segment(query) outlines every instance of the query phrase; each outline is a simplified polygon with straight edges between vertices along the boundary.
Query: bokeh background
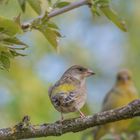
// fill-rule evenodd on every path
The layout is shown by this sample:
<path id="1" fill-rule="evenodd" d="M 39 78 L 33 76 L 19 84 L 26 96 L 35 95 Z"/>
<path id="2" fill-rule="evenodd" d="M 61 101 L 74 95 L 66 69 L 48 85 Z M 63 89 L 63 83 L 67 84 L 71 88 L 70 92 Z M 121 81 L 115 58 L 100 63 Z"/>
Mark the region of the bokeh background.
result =
<path id="1" fill-rule="evenodd" d="M 9 71 L 0 70 L 0 128 L 11 126 L 20 121 L 24 115 L 30 115 L 32 123 L 37 124 L 41 123 L 54 122 L 60 118 L 60 114 L 54 109 L 49 100 L 48 95 L 48 88 L 52 83 L 56 82 L 67 68 L 74 64 L 79 64 L 91 68 L 97 74 L 87 80 L 88 96 L 87 103 L 83 110 L 88 114 L 92 114 L 100 111 L 103 98 L 113 85 L 115 81 L 115 76 L 118 70 L 123 68 L 127 68 L 131 70 L 133 74 L 133 78 L 139 92 L 140 90 L 140 18 L 140 1 L 138 0 L 133 1 L 129 0 L 112 0 L 112 6 L 126 21 L 128 29 L 127 33 L 123 32 L 110 22 L 106 17 L 102 16 L 98 17 L 91 14 L 88 7 L 84 6 L 51 19 L 56 22 L 60 28 L 63 36 L 59 43 L 59 53 L 57 53 L 50 45 L 42 34 L 37 31 L 28 32 L 21 36 L 18 37 L 30 46 L 23 52 L 28 55 L 24 57 L 18 57 L 12 61 L 11 67 Z M 16 0 L 11 0 L 5 5 L 0 5 L 0 16 L 5 16 L 9 18 L 13 18 L 19 14 L 21 10 Z M 61 140 L 80 139 L 86 131 L 73 134 L 66 134 L 60 137 L 39 138 L 39 140 L 53 140 L 51 139 Z M 22 21 L 27 21 L 37 16 L 37 15 L 28 4 L 27 6 L 26 12 L 21 14 Z M 64 116 L 67 118 L 76 116 L 79 114 L 74 113 Z"/>

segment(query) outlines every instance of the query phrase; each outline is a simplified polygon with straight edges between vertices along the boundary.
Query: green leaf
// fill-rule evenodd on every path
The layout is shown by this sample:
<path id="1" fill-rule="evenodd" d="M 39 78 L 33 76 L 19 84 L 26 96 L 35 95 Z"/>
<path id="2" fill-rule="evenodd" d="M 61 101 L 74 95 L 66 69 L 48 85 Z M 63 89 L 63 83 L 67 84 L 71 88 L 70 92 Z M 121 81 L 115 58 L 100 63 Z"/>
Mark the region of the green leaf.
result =
<path id="1" fill-rule="evenodd" d="M 48 5 L 51 6 L 52 4 L 52 0 L 47 0 Z"/>
<path id="2" fill-rule="evenodd" d="M 137 118 L 133 119 L 133 120 L 131 124 L 130 124 L 128 129 L 129 133 L 139 132 L 137 131 L 140 130 L 140 124 L 139 126 L 140 122 L 140 118 Z"/>
<path id="3" fill-rule="evenodd" d="M 2 44 L 1 42 L 0 44 L 0 53 L 3 52 L 8 52 L 9 50 L 6 45 Z"/>
<path id="4" fill-rule="evenodd" d="M 59 28 L 56 24 L 52 22 L 49 22 L 47 23 L 48 27 L 55 29 L 59 29 Z"/>
<path id="5" fill-rule="evenodd" d="M 38 29 L 44 34 L 45 37 L 52 46 L 56 49 L 58 45 L 58 40 L 57 42 L 58 37 L 55 31 L 49 28 L 43 29 L 45 28 L 40 28 L 42 29 Z"/>
<path id="6" fill-rule="evenodd" d="M 6 52 L 1 52 L 0 57 L 1 64 L 3 68 L 8 70 L 10 67 L 10 60 Z"/>
<path id="7" fill-rule="evenodd" d="M 26 55 L 18 52 L 14 49 L 11 49 L 10 52 L 13 57 L 20 56 L 26 56 Z M 16 47 L 16 49 L 17 49 L 17 48 Z"/>
<path id="8" fill-rule="evenodd" d="M 91 11 L 93 15 L 96 14 L 94 15 L 100 16 L 100 12 L 99 14 L 97 7 L 93 5 L 91 8 Z"/>
<path id="9" fill-rule="evenodd" d="M 26 2 L 26 0 L 18 0 L 18 2 L 23 12 L 25 12 Z"/>
<path id="10" fill-rule="evenodd" d="M 57 36 L 58 37 L 65 37 L 61 35 L 60 32 L 56 31 L 58 30 L 53 30 Z"/>
<path id="11" fill-rule="evenodd" d="M 16 24 L 21 25 L 21 14 L 19 14 L 15 17 L 14 18 L 15 23 L 18 23 Z"/>
<path id="12" fill-rule="evenodd" d="M 115 12 L 108 6 L 101 6 L 100 8 L 101 10 L 109 20 L 110 20 L 115 24 L 122 30 L 126 32 L 127 30 L 126 26 L 125 21 L 121 20 Z"/>
<path id="13" fill-rule="evenodd" d="M 21 55 L 15 50 L 19 50 L 19 48 L 14 48 L 10 47 L 7 45 L 0 43 L 0 55 L 3 51 L 3 53 L 6 53 L 7 57 L 12 58 L 16 56 Z"/>
<path id="14" fill-rule="evenodd" d="M 69 2 L 64 1 L 62 2 L 56 3 L 55 7 L 57 8 L 61 8 L 69 5 L 71 3 Z"/>
<path id="15" fill-rule="evenodd" d="M 8 4 L 9 0 L 0 0 L 0 4 Z"/>
<path id="16" fill-rule="evenodd" d="M 28 47 L 25 43 L 19 40 L 18 38 L 14 37 L 12 38 L 7 38 L 2 41 L 6 43 L 4 44 L 13 45 L 22 45 L 26 47 L 23 48 L 22 46 L 22 50 L 26 48 L 27 47 Z"/>
<path id="17" fill-rule="evenodd" d="M 22 31 L 21 27 L 15 22 L 14 21 L 1 16 L 0 17 L 0 28 L 2 29 L 3 27 L 4 32 L 9 35 L 12 36 L 13 36 L 18 33 L 21 33 Z"/>
<path id="18" fill-rule="evenodd" d="M 0 41 L 2 41 L 7 38 L 12 37 L 4 33 L 3 32 L 5 32 L 4 30 L 2 33 L 1 31 L 0 34 Z"/>
<path id="19" fill-rule="evenodd" d="M 102 4 L 102 6 L 106 6 L 109 5 L 110 0 L 93 0 L 93 4 L 96 4 L 97 6 L 97 4 L 101 6 Z"/>
<path id="20" fill-rule="evenodd" d="M 27 0 L 30 5 L 34 10 L 36 12 L 39 14 L 41 14 L 41 4 L 40 0 Z"/>
<path id="21" fill-rule="evenodd" d="M 44 36 L 45 36 L 51 45 L 56 49 L 58 45 L 57 39 L 57 35 L 56 35 L 55 31 L 52 30 L 48 28 L 44 31 L 43 32 Z"/>

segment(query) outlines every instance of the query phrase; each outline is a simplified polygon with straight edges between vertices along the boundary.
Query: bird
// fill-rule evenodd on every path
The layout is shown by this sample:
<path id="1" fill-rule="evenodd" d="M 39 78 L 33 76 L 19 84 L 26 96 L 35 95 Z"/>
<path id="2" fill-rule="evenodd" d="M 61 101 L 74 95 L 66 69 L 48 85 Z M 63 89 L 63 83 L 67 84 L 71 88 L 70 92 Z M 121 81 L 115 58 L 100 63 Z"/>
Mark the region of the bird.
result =
<path id="1" fill-rule="evenodd" d="M 64 113 L 77 112 L 77 110 L 80 114 L 80 117 L 85 117 L 84 112 L 83 114 L 80 110 L 84 105 L 86 101 L 87 96 L 86 83 L 86 78 L 90 76 L 96 74 L 91 70 L 89 69 L 79 65 L 73 65 L 65 71 L 61 78 L 52 86 L 49 88 L 48 92 L 51 102 L 55 109 L 61 113 L 61 121 L 65 120 L 64 119 L 63 115 Z"/>
<path id="2" fill-rule="evenodd" d="M 133 81 L 132 77 L 132 73 L 127 69 L 121 69 L 117 74 L 116 78 L 116 82 L 112 89 L 107 93 L 103 101 L 102 107 L 102 111 L 105 111 L 121 107 L 125 105 L 126 105 L 133 100 L 138 98 L 138 93 Z M 132 120 L 130 119 L 126 120 L 124 120 L 107 124 L 100 126 L 95 129 L 93 133 L 94 137 L 94 140 L 101 140 L 99 139 L 105 135 L 105 134 L 110 133 L 114 135 L 115 139 L 120 139 L 118 138 L 120 134 L 127 131 L 129 127 L 132 123 Z"/>

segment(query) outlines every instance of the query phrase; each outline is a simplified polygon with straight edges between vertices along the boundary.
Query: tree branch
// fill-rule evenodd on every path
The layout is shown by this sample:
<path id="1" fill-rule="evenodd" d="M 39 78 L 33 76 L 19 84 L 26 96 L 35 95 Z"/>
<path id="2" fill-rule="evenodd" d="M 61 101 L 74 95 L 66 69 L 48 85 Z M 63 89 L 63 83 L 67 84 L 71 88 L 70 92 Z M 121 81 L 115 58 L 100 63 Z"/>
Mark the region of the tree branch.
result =
<path id="1" fill-rule="evenodd" d="M 128 104 L 128 105 L 121 108 L 116 109 L 98 113 L 92 116 L 87 116 L 84 118 L 75 118 L 67 120 L 65 120 L 62 122 L 58 121 L 54 123 L 51 123 L 39 125 L 31 125 L 30 120 L 28 116 L 25 116 L 22 121 L 13 127 L 12 128 L 8 128 L 0 129 L 0 140 L 9 140 L 33 138 L 41 137 L 54 136 L 59 136 L 66 133 L 71 132 L 76 132 L 84 130 L 88 128 L 104 124 L 121 120 L 128 119 L 135 117 L 140 116 L 140 100 L 138 99 L 137 99 Z"/>
<path id="2" fill-rule="evenodd" d="M 88 5 L 89 4 L 88 0 L 79 0 L 81 1 L 77 1 L 70 4 L 69 5 L 57 10 L 55 10 L 48 14 L 48 17 L 51 18 L 60 14 L 67 12 L 71 10 L 79 7 L 84 5 Z"/>
<path id="3" fill-rule="evenodd" d="M 57 9 L 51 12 L 47 15 L 47 19 L 46 20 L 50 19 L 51 18 L 64 13 L 79 7 L 85 5 L 89 5 L 89 0 L 81 0 L 79 1 L 73 2 L 67 6 L 64 7 L 60 9 Z M 23 30 L 25 30 L 29 28 L 31 24 L 32 23 L 25 23 L 21 25 Z M 39 16 L 38 18 L 34 19 L 35 20 L 43 16 Z"/>

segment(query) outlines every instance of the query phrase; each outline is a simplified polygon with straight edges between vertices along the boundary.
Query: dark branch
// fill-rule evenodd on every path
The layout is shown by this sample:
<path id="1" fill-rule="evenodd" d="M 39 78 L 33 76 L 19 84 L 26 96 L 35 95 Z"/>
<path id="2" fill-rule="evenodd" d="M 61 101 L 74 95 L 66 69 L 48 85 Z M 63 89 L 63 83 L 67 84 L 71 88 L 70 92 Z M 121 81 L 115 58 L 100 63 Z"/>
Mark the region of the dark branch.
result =
<path id="1" fill-rule="evenodd" d="M 51 18 L 64 13 L 79 7 L 85 5 L 89 5 L 89 0 L 81 0 L 79 1 L 73 2 L 67 6 L 64 7 L 60 9 L 57 9 L 49 13 L 46 20 L 50 19 Z M 21 25 L 23 30 L 25 30 L 29 28 L 31 24 L 32 23 L 26 23 Z M 40 16 L 37 18 L 33 20 L 35 20 L 44 16 Z"/>
<path id="2" fill-rule="evenodd" d="M 8 128 L 0 129 L 0 140 L 13 140 L 18 139 L 43 137 L 52 136 L 59 136 L 65 133 L 72 132 L 76 132 L 84 130 L 88 128 L 104 124 L 121 120 L 128 119 L 138 116 L 140 116 L 140 100 L 138 99 L 137 99 L 128 104 L 128 105 L 121 108 L 116 109 L 98 113 L 92 116 L 88 116 L 84 118 L 75 118 L 67 120 L 65 120 L 62 122 L 56 121 L 58 122 L 39 125 L 31 125 L 30 122 L 29 117 L 27 116 L 24 117 L 23 120 L 12 128 Z"/>

